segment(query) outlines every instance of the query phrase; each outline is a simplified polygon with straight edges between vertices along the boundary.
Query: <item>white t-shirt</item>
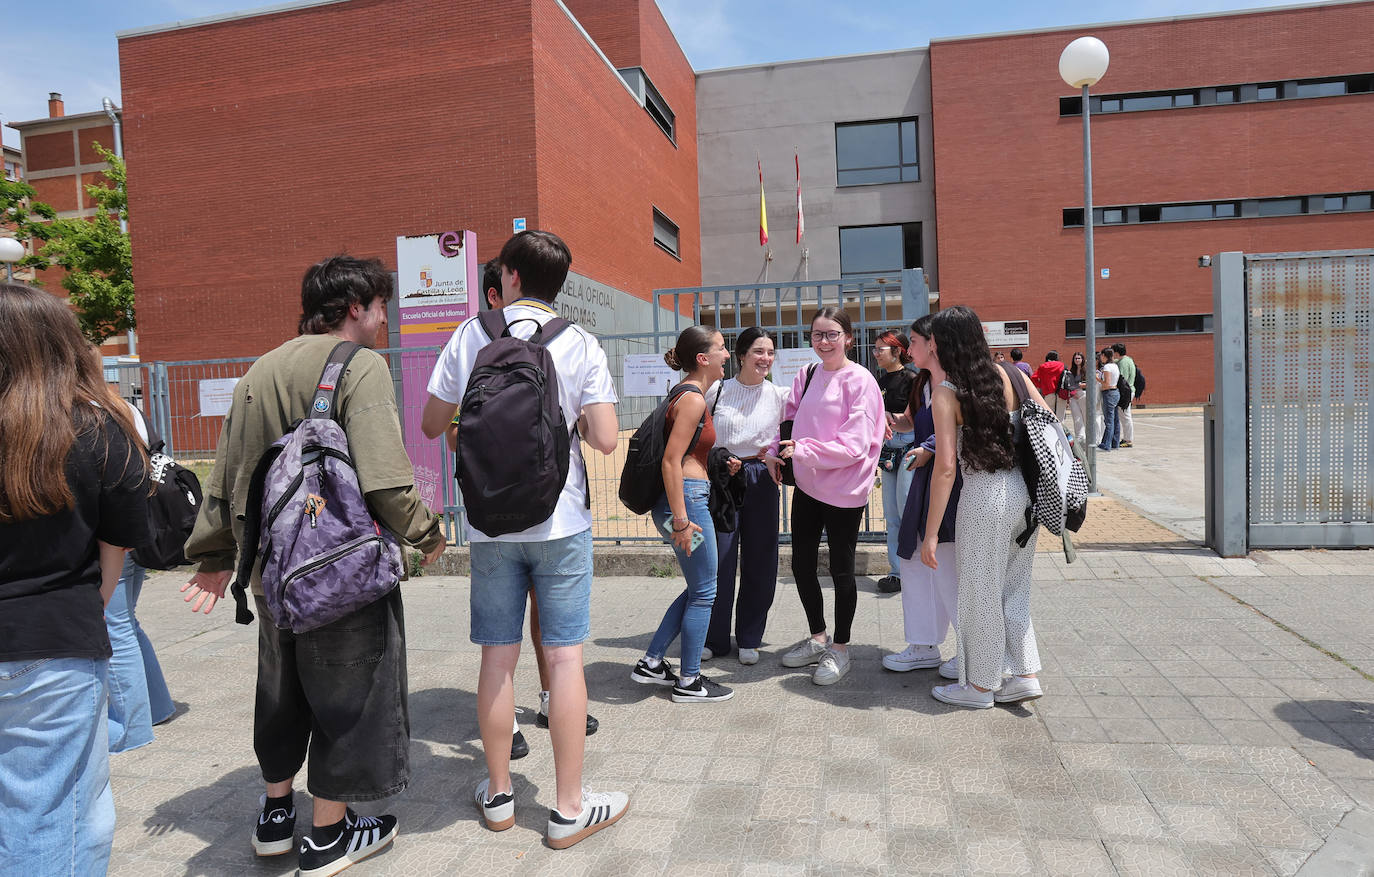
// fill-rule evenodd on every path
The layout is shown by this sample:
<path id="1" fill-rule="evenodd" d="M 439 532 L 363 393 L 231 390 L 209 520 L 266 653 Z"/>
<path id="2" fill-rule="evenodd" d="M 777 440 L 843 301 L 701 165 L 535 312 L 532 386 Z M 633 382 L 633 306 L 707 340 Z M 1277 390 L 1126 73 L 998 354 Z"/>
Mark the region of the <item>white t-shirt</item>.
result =
<path id="1" fill-rule="evenodd" d="M 559 333 L 547 346 L 557 371 L 560 405 L 570 430 L 585 407 L 597 403 L 616 403 L 617 399 L 605 354 L 594 337 L 576 324 Z M 540 524 L 520 532 L 490 538 L 469 524 L 469 541 L 535 542 L 563 538 L 591 528 L 591 512 L 586 506 L 587 491 L 586 470 L 579 442 L 573 442 L 568 476 L 552 516 Z M 437 398 L 456 405 L 461 402 L 479 350 L 491 341 L 474 317 L 461 325 L 447 343 L 440 355 L 428 384 L 428 392 Z M 505 308 L 503 312 L 514 336 L 528 338 L 540 326 L 557 315 L 545 305 L 518 302 Z"/>
<path id="2" fill-rule="evenodd" d="M 707 394 L 708 409 L 713 408 L 713 422 L 716 435 L 715 446 L 727 448 L 731 453 L 741 458 L 751 457 L 768 448 L 778 439 L 780 422 L 789 389 L 767 380 L 753 386 L 742 385 L 735 377 L 715 384 Z"/>
<path id="3" fill-rule="evenodd" d="M 1107 363 L 1102 369 L 1104 381 L 1108 382 L 1108 386 L 1103 388 L 1103 392 L 1115 390 L 1120 376 L 1119 367 L 1114 363 Z"/>

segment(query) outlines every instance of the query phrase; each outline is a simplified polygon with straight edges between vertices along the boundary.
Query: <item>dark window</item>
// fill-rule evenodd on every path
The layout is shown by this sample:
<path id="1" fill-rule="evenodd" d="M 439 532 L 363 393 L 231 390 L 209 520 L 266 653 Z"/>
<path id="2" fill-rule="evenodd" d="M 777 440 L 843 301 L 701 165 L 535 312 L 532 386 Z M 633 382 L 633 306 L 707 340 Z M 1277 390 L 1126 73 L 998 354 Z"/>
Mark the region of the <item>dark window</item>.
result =
<path id="1" fill-rule="evenodd" d="M 1258 216 L 1272 216 L 1295 215 L 1305 213 L 1305 198 L 1278 198 L 1276 199 L 1263 199 L 1258 202 Z"/>
<path id="2" fill-rule="evenodd" d="M 1366 93 L 1374 90 L 1374 76 L 1366 75 L 1360 76 L 1347 77 L 1347 93 Z"/>
<path id="3" fill-rule="evenodd" d="M 656 208 L 653 211 L 653 241 L 659 247 L 675 257 L 680 257 L 679 227 Z"/>
<path id="4" fill-rule="evenodd" d="M 1084 225 L 1084 212 L 1083 208 L 1065 208 L 1062 212 L 1062 223 L 1064 228 L 1081 227 Z"/>
<path id="5" fill-rule="evenodd" d="M 1279 85 L 1260 85 L 1257 91 L 1257 99 L 1262 101 L 1279 99 Z"/>
<path id="6" fill-rule="evenodd" d="M 1062 97 L 1060 100 L 1060 116 L 1071 116 L 1080 115 L 1082 111 L 1082 101 L 1081 97 Z"/>
<path id="7" fill-rule="evenodd" d="M 1208 219 L 1213 218 L 1213 205 L 1209 203 L 1199 204 L 1167 205 L 1160 207 L 1160 221 L 1180 221 Z"/>
<path id="8" fill-rule="evenodd" d="M 669 139 L 675 143 L 675 114 L 654 86 L 641 67 L 628 67 L 617 70 L 646 111 Z"/>
<path id="9" fill-rule="evenodd" d="M 919 180 L 919 163 L 917 139 L 917 121 L 913 119 L 845 124 L 836 124 L 836 156 L 839 186 L 897 182 L 913 182 Z"/>
<path id="10" fill-rule="evenodd" d="M 841 277 L 870 274 L 895 274 L 906 268 L 921 268 L 921 223 L 904 223 L 896 225 L 840 227 L 839 234 Z"/>
<path id="11" fill-rule="evenodd" d="M 1347 93 L 1347 82 L 1343 79 L 1332 80 L 1312 81 L 1298 83 L 1296 97 L 1303 98 L 1343 95 Z"/>
<path id="12" fill-rule="evenodd" d="M 1215 94 L 1215 102 L 1219 104 L 1235 103 L 1239 98 L 1238 89 L 1231 87 L 1225 88 L 1217 88 Z"/>
<path id="13" fill-rule="evenodd" d="M 1095 333 L 1096 337 L 1147 334 L 1181 334 L 1211 332 L 1212 314 L 1194 314 L 1113 318 L 1099 318 L 1095 320 Z M 1065 338 L 1083 338 L 1085 321 L 1081 319 L 1067 319 L 1065 323 Z"/>
<path id="14" fill-rule="evenodd" d="M 1139 222 L 1156 222 L 1161 220 L 1161 208 L 1157 205 L 1143 205 L 1139 211 Z"/>
<path id="15" fill-rule="evenodd" d="M 1102 220 L 1104 224 L 1109 224 L 1124 223 L 1126 219 L 1126 211 L 1122 208 L 1104 208 Z"/>

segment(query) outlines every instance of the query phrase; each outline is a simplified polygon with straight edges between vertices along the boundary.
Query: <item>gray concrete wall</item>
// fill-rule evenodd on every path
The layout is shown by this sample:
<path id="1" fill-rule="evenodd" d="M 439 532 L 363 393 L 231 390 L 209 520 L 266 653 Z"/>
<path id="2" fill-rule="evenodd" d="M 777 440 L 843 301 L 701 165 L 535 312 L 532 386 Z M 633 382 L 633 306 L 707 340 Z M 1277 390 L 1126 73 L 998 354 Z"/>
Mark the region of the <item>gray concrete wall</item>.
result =
<path id="1" fill-rule="evenodd" d="M 697 74 L 697 104 L 702 271 L 704 286 L 763 282 L 764 250 L 758 243 L 758 180 L 755 156 L 762 158 L 773 260 L 768 271 L 768 281 L 802 279 L 801 248 L 796 244 L 794 146 L 800 156 L 805 220 L 803 246 L 809 249 L 809 279 L 832 279 L 840 276 L 838 227 L 921 221 L 923 261 L 932 290 L 937 290 L 934 182 L 929 64 L 927 49 L 917 49 L 707 71 Z M 836 187 L 835 123 L 917 116 L 921 182 Z"/>

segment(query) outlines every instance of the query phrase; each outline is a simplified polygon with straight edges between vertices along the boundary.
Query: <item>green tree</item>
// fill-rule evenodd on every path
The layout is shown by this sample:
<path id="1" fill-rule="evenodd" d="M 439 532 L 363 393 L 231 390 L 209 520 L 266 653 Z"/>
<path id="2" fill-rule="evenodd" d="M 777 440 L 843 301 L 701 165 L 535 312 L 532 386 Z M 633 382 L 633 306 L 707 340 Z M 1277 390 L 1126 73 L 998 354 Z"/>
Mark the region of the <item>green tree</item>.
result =
<path id="1" fill-rule="evenodd" d="M 84 189 L 100 210 L 93 218 L 53 219 L 40 233 L 36 228 L 33 233 L 47 242 L 40 255 L 43 262 L 63 267 L 69 273 L 61 280 L 86 338 L 98 345 L 115 335 L 135 327 L 131 249 L 128 234 L 120 228 L 128 218 L 125 163 L 120 158 L 97 144 L 93 146 L 110 168 L 104 173 L 111 185 L 89 184 Z"/>
<path id="2" fill-rule="evenodd" d="M 35 253 L 48 238 L 50 233 L 49 222 L 56 219 L 56 212 L 49 205 L 36 200 L 36 191 L 25 182 L 8 180 L 0 177 L 0 223 L 9 228 L 15 237 L 22 242 L 31 244 L 29 254 L 16 264 L 16 268 L 32 267 L 39 269 L 49 267 L 48 259 Z"/>

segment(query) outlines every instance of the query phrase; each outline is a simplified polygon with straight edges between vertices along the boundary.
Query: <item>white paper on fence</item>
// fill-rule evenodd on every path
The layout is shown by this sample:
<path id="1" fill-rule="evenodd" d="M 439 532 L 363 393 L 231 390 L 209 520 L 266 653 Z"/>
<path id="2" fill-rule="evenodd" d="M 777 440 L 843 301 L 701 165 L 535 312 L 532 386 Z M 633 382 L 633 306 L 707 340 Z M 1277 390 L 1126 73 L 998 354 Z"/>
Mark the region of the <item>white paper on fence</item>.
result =
<path id="1" fill-rule="evenodd" d="M 820 362 L 819 358 L 811 347 L 804 348 L 792 348 L 777 350 L 771 379 L 776 383 L 790 390 L 793 381 L 798 371 L 810 364 Z"/>
<path id="2" fill-rule="evenodd" d="M 240 378 L 221 378 L 217 379 L 206 379 L 198 381 L 199 411 L 199 416 L 224 416 L 229 412 L 233 397 L 234 390 Z"/>
<path id="3" fill-rule="evenodd" d="M 665 396 L 679 381 L 679 373 L 669 368 L 665 362 L 662 354 L 626 354 L 623 361 L 622 396 Z"/>

